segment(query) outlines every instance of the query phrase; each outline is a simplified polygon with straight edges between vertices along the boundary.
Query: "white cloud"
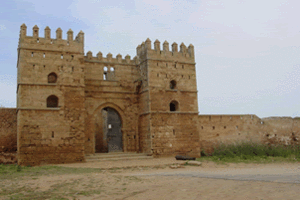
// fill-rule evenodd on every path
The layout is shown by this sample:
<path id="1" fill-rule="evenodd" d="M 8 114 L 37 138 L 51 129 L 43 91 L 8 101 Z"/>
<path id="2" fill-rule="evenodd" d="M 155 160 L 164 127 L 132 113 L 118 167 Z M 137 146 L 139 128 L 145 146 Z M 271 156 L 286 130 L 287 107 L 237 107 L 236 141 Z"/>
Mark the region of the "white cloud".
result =
<path id="1" fill-rule="evenodd" d="M 6 29 L 6 26 L 2 24 L 0 24 L 0 31 L 2 31 Z"/>

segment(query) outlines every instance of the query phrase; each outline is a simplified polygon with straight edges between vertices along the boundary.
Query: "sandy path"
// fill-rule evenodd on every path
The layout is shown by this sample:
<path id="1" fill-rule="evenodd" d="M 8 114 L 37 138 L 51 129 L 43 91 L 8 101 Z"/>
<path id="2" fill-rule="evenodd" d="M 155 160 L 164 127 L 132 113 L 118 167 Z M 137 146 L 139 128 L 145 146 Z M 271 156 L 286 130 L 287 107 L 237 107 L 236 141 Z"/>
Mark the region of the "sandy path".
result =
<path id="1" fill-rule="evenodd" d="M 54 165 L 57 166 L 71 167 L 92 168 L 96 168 L 107 169 L 112 168 L 141 167 L 149 167 L 166 165 L 173 164 L 181 164 L 185 162 L 186 161 L 177 161 L 175 158 L 171 157 L 173 158 L 167 157 L 169 158 L 160 158 L 146 159 L 130 160 L 110 161 L 91 162 L 85 163 L 80 163 L 64 164 Z"/>
<path id="2" fill-rule="evenodd" d="M 248 199 L 265 199 L 300 199 L 300 184 L 264 181 L 227 180 L 220 178 L 204 178 L 200 175 L 224 176 L 229 175 L 232 177 L 244 175 L 281 175 L 300 174 L 300 167 L 299 163 L 295 164 L 288 163 L 276 164 L 236 164 L 220 165 L 210 162 L 204 162 L 201 167 L 191 166 L 184 166 L 184 168 L 172 169 L 167 166 L 173 163 L 183 163 L 174 160 L 174 158 L 161 158 L 150 160 L 114 161 L 107 162 L 83 163 L 58 165 L 68 167 L 82 167 L 99 168 L 103 169 L 96 173 L 71 174 L 44 176 L 39 176 L 33 179 L 29 177 L 21 180 L 11 181 L 13 180 L 0 181 L 2 188 L 7 190 L 14 186 L 15 192 L 30 191 L 34 191 L 35 197 L 30 199 L 50 199 L 50 197 L 72 199 L 173 199 Z"/>

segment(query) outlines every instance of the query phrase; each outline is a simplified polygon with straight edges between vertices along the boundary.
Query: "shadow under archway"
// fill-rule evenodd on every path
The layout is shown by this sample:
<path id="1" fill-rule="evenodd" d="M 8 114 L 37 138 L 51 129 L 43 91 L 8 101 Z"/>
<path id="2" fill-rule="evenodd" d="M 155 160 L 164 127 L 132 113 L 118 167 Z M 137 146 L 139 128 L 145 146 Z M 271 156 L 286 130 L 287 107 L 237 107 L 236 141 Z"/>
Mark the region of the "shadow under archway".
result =
<path id="1" fill-rule="evenodd" d="M 117 152 L 121 152 L 123 151 L 122 130 L 121 132 L 122 126 L 122 121 L 120 115 L 116 109 L 109 107 L 104 107 L 99 114 L 102 115 L 97 117 L 96 122 L 95 144 L 95 152 L 98 153 Z"/>

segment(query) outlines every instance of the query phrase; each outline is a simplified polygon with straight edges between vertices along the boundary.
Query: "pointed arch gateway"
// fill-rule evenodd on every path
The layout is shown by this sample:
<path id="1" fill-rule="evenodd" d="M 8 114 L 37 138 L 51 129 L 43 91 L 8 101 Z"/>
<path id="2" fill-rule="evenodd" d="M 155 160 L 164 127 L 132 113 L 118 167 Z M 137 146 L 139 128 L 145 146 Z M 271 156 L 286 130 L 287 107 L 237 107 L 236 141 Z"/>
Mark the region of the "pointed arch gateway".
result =
<path id="1" fill-rule="evenodd" d="M 114 152 L 122 152 L 123 150 L 123 143 L 122 124 L 122 120 L 118 111 L 115 109 L 111 107 L 107 106 L 108 107 L 103 107 L 98 115 L 96 122 L 96 124 L 98 124 L 96 133 L 95 134 L 95 152 L 101 153 Z"/>

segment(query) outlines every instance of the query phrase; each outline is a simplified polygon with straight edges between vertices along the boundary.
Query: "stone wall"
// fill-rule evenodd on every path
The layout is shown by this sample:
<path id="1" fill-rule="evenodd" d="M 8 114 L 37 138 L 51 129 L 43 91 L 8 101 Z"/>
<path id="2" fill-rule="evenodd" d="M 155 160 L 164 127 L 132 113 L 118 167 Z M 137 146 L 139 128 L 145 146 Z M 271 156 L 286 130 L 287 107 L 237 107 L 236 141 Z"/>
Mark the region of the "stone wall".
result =
<path id="1" fill-rule="evenodd" d="M 201 149 L 208 153 L 213 152 L 213 148 L 221 143 L 228 144 L 234 144 L 240 142 L 244 142 L 251 141 L 257 143 L 269 145 L 274 144 L 285 144 L 283 145 L 299 144 L 300 134 L 300 127 L 299 118 L 281 117 L 259 118 L 255 115 L 198 115 L 198 126 L 200 137 L 200 141 Z"/>
<path id="2" fill-rule="evenodd" d="M 124 58 L 119 54 L 114 57 L 109 53 L 104 57 L 100 51 L 94 56 L 90 51 L 84 56 L 84 34 L 81 30 L 74 40 L 72 30 L 67 31 L 67 39 L 62 39 L 62 31 L 59 27 L 56 31 L 56 38 L 51 38 L 49 26 L 45 28 L 44 37 L 39 37 L 39 27 L 33 27 L 33 36 L 27 36 L 27 28 L 23 23 L 21 27 L 18 51 L 18 62 L 17 110 L 3 109 L 0 113 L 1 120 L 0 145 L 3 151 L 14 151 L 17 143 L 19 165 L 35 165 L 50 163 L 83 162 L 85 154 L 92 154 L 96 152 L 107 152 L 106 130 L 108 125 L 107 120 L 102 111 L 108 107 L 116 111 L 120 117 L 122 137 L 122 151 L 127 152 L 140 152 L 152 154 L 156 157 L 177 155 L 179 154 L 200 157 L 200 147 L 207 152 L 212 152 L 214 146 L 220 143 L 233 143 L 239 141 L 251 141 L 268 144 L 282 143 L 287 145 L 292 144 L 298 144 L 300 120 L 289 118 L 269 118 L 261 119 L 254 115 L 198 115 L 197 91 L 194 48 L 192 44 L 187 47 L 182 43 L 178 48 L 177 43 L 173 43 L 170 48 L 166 41 L 160 47 L 160 42 L 156 39 L 153 49 L 149 39 L 137 46 L 137 56 L 132 59 L 128 55 Z M 11 122 L 17 120 L 17 126 Z"/>
<path id="3" fill-rule="evenodd" d="M 17 150 L 17 116 L 16 111 L 18 111 L 14 108 L 0 108 L 0 153 L 3 152 L 16 152 Z"/>
<path id="4" fill-rule="evenodd" d="M 200 152 L 199 137 L 197 123 L 197 114 L 181 113 L 167 113 L 151 113 L 151 130 L 152 144 L 153 154 L 155 157 L 168 156 L 183 155 L 187 155 L 196 157 L 200 157 Z"/>

